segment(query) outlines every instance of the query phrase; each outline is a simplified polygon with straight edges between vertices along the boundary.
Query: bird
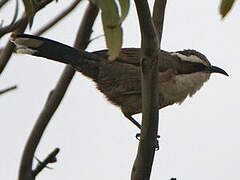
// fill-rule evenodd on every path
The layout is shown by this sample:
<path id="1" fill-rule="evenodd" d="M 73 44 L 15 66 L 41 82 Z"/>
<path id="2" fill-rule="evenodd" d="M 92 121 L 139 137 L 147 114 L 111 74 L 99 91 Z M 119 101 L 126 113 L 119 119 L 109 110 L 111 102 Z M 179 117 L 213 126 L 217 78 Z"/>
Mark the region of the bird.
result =
<path id="1" fill-rule="evenodd" d="M 118 57 L 113 61 L 108 61 L 108 50 L 102 50 L 93 52 L 89 52 L 77 49 L 53 40 L 37 36 L 26 34 L 21 34 L 13 33 L 10 38 L 11 42 L 15 44 L 17 53 L 28 54 L 70 65 L 76 70 L 80 72 L 87 77 L 93 80 L 96 84 L 97 89 L 103 93 L 108 101 L 120 108 L 124 116 L 132 122 L 136 126 L 141 129 L 141 125 L 131 116 L 142 112 L 141 83 L 141 66 L 140 62 L 141 56 L 141 48 L 123 48 L 121 49 Z M 183 51 L 169 52 L 161 50 L 158 56 L 159 66 L 158 79 L 159 109 L 176 103 L 181 104 L 188 96 L 191 97 L 201 88 L 206 81 L 208 81 L 212 73 L 219 73 L 228 76 L 227 72 L 220 68 L 211 64 L 205 55 L 193 49 L 181 50 Z"/>

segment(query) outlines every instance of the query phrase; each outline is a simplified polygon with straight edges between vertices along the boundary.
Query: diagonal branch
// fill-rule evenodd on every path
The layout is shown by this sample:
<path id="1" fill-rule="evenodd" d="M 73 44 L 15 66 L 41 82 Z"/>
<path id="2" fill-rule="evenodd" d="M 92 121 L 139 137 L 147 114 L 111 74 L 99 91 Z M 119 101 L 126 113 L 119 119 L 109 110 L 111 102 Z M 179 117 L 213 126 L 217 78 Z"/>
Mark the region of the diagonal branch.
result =
<path id="1" fill-rule="evenodd" d="M 141 60 L 141 64 L 142 94 L 142 110 L 143 108 L 142 117 L 142 121 L 141 136 L 139 144 L 137 156 L 134 163 L 131 176 L 131 180 L 146 180 L 150 178 L 152 166 L 154 158 L 156 145 L 156 141 L 158 129 L 158 109 L 160 102 L 159 103 L 158 84 L 158 55 L 160 51 L 159 48 L 159 42 L 158 37 L 161 37 L 162 30 L 161 23 L 156 23 L 159 24 L 158 28 L 158 35 L 153 24 L 147 0 L 135 0 L 135 3 L 138 15 L 141 32 L 142 41 L 141 44 L 141 48 L 143 56 Z M 153 17 L 159 17 L 156 10 Z M 165 3 L 164 1 L 158 2 L 159 3 Z M 155 8 L 159 5 L 156 5 L 155 3 Z M 164 13 L 161 12 L 162 16 Z"/>
<path id="2" fill-rule="evenodd" d="M 0 9 L 6 4 L 9 0 L 1 0 L 0 3 Z"/>
<path id="3" fill-rule="evenodd" d="M 61 20 L 67 15 L 74 10 L 81 1 L 82 0 L 75 0 L 73 3 L 54 19 L 45 26 L 33 34 L 38 36 L 40 35 L 47 31 L 48 30 L 56 24 Z"/>
<path id="4" fill-rule="evenodd" d="M 17 89 L 17 88 L 16 84 L 15 86 L 10 87 L 3 90 L 0 90 L 0 95 L 1 95 L 10 91 L 13 90 Z"/>
<path id="5" fill-rule="evenodd" d="M 42 136 L 51 118 L 58 107 L 74 75 L 75 71 L 71 66 L 66 66 L 54 90 L 51 91 L 44 107 L 38 118 L 36 123 L 31 133 L 24 150 L 21 162 L 19 174 L 19 180 L 30 180 L 34 179 L 32 171 L 32 165 L 34 154 Z M 74 48 L 85 49 L 88 43 L 89 38 L 91 34 L 93 24 L 98 13 L 98 8 L 94 4 L 90 3 L 86 11 L 81 24 L 76 38 Z"/>
<path id="6" fill-rule="evenodd" d="M 37 166 L 33 171 L 33 176 L 35 177 L 50 163 L 55 163 L 57 161 L 56 157 L 60 150 L 59 148 L 55 148 L 44 160 L 45 161 L 41 162 L 38 160 L 38 164 Z"/>

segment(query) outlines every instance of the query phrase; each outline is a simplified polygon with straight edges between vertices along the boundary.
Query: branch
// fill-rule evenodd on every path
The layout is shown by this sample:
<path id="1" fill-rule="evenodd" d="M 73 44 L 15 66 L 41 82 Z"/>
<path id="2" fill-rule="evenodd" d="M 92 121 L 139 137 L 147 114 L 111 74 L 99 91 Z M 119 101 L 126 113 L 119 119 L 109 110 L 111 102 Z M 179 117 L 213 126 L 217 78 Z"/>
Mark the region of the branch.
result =
<path id="1" fill-rule="evenodd" d="M 18 89 L 17 88 L 16 84 L 15 86 L 10 87 L 3 90 L 0 90 L 0 95 L 1 95 L 12 90 Z"/>
<path id="2" fill-rule="evenodd" d="M 1 52 L 0 57 L 0 75 L 6 66 L 14 50 L 15 46 L 14 44 L 9 41 L 8 41 L 3 51 Z M 27 26 L 28 22 L 27 18 L 24 14 L 18 21 L 13 24 L 9 30 L 9 32 L 22 33 L 24 32 Z M 36 11 L 38 11 L 45 7 L 48 4 L 54 0 L 41 0 L 37 6 Z"/>
<path id="3" fill-rule="evenodd" d="M 2 73 L 8 62 L 14 50 L 15 46 L 14 44 L 9 41 L 8 41 L 6 45 L 0 55 L 0 74 Z M 13 32 L 17 33 L 22 33 L 24 32 L 26 28 L 28 23 L 26 18 L 24 18 L 23 20 L 22 18 L 21 24 L 20 22 L 18 28 Z"/>
<path id="4" fill-rule="evenodd" d="M 17 18 L 19 8 L 18 1 L 19 0 L 16 0 L 15 11 L 13 18 L 10 24 L 4 27 L 1 27 L 0 30 L 0 38 L 5 34 L 7 33 L 5 32 L 11 32 L 9 30 L 11 29 L 15 22 Z"/>
<path id="5" fill-rule="evenodd" d="M 154 26 L 153 25 L 149 8 L 148 4 L 146 0 L 143 0 L 139 1 L 135 0 L 139 21 L 141 33 L 141 37 L 142 39 L 141 43 L 142 53 L 147 56 L 149 56 L 155 53 L 159 50 L 159 43 L 158 39 L 156 35 L 156 31 Z"/>
<path id="6" fill-rule="evenodd" d="M 46 127 L 54 113 L 58 107 L 72 79 L 75 72 L 71 66 L 66 66 L 54 90 L 51 91 L 44 107 L 38 118 L 36 123 L 31 133 L 24 150 L 21 162 L 19 174 L 19 180 L 30 180 L 34 179 L 32 171 L 32 166 L 34 154 Z M 74 47 L 76 48 L 83 49 L 87 47 L 88 41 L 92 31 L 92 27 L 96 17 L 98 13 L 98 8 L 94 4 L 90 3 L 86 11 L 81 24 L 76 38 Z"/>
<path id="7" fill-rule="evenodd" d="M 27 21 L 28 24 L 28 20 L 25 14 L 26 13 L 23 13 L 22 18 L 21 18 L 10 26 L 6 28 L 1 28 L 0 31 L 0 37 L 1 37 L 6 34 L 16 30 L 19 28 L 19 24 L 20 26 L 23 22 Z M 54 0 L 43 0 L 38 3 L 40 4 L 37 4 L 36 8 L 36 12 L 37 12 L 43 8 L 48 4 Z"/>
<path id="8" fill-rule="evenodd" d="M 141 48 L 143 56 L 141 59 L 141 68 L 142 90 L 142 121 L 141 136 L 139 144 L 137 156 L 132 169 L 131 180 L 146 180 L 150 178 L 152 166 L 154 158 L 155 153 L 155 149 L 158 144 L 156 144 L 157 135 L 158 129 L 158 111 L 159 103 L 158 82 L 158 56 L 160 51 L 159 47 L 159 43 L 158 36 L 161 37 L 160 31 L 158 29 L 158 34 L 157 33 L 153 24 L 147 0 L 135 0 L 139 21 L 141 32 L 142 41 L 141 44 Z M 156 11 L 153 17 L 157 16 Z M 165 3 L 162 0 L 161 3 Z"/>
<path id="9" fill-rule="evenodd" d="M 80 3 L 81 0 L 75 0 L 72 4 L 54 19 L 45 26 L 33 34 L 38 36 L 40 35 L 47 31 L 48 30 L 56 24 L 67 15 L 74 10 L 76 6 Z"/>
<path id="10" fill-rule="evenodd" d="M 0 3 L 0 9 L 6 4 L 9 0 L 1 0 Z"/>
<path id="11" fill-rule="evenodd" d="M 153 11 L 153 18 L 152 16 L 153 22 L 154 24 L 156 29 L 159 41 L 160 43 L 162 38 L 162 33 L 164 21 L 165 8 L 166 6 L 167 0 L 155 0 Z"/>
<path id="12" fill-rule="evenodd" d="M 80 3 L 81 0 L 77 0 L 75 1 L 66 9 L 53 20 L 49 23 L 36 32 L 32 34 L 38 36 L 39 36 L 44 33 L 51 28 L 67 15 L 73 10 L 74 10 L 76 6 Z M 3 52 L 4 48 L 0 48 L 0 56 L 2 52 Z M 0 36 L 1 38 L 2 29 L 0 29 Z M 93 39 L 99 38 L 97 37 Z"/>
<path id="13" fill-rule="evenodd" d="M 56 156 L 59 152 L 60 150 L 59 148 L 55 148 L 45 159 L 43 162 L 40 162 L 38 159 L 38 163 L 39 162 L 37 166 L 33 171 L 33 176 L 35 177 L 50 163 L 55 163 L 57 161 Z"/>
<path id="14" fill-rule="evenodd" d="M 27 19 L 25 15 L 23 15 L 23 17 L 15 23 L 0 29 L 0 37 L 12 31 L 19 33 L 23 33 L 25 31 L 28 21 L 27 23 Z M 74 9 L 81 0 L 77 0 L 65 10 L 56 18 L 51 22 L 45 26 L 35 33 L 33 34 L 38 36 L 42 34 L 48 30 L 52 27 L 67 15 Z M 9 41 L 5 47 L 6 48 L 0 49 L 0 74 L 1 74 L 5 67 L 14 50 L 14 48 L 15 46 L 10 42 Z M 47 2 L 51 2 L 52 0 L 51 1 L 47 0 L 39 5 L 37 8 L 39 10 L 44 7 L 45 7 L 46 3 Z M 23 29 L 19 27 L 23 26 L 24 25 Z M 20 29 L 15 29 L 18 27 Z M 5 54 L 2 54 L 3 53 Z"/>

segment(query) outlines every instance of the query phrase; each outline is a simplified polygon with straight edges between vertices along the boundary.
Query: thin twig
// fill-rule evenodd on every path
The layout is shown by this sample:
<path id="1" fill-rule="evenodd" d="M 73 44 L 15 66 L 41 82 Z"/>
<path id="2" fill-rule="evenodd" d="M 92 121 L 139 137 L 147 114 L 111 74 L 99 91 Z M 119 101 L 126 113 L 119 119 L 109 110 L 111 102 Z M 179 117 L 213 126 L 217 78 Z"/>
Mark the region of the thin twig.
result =
<path id="1" fill-rule="evenodd" d="M 23 13 L 22 18 L 21 18 L 8 28 L 3 31 L 2 29 L 2 32 L 0 28 L 0 35 L 2 36 L 13 31 L 14 31 L 19 28 L 19 24 L 20 26 L 23 22 L 27 21 L 28 23 L 28 20 L 25 14 L 26 13 Z M 36 12 L 37 12 L 43 8 L 48 4 L 54 0 L 43 0 L 38 3 L 40 4 L 37 4 L 36 8 Z"/>
<path id="2" fill-rule="evenodd" d="M 66 9 L 58 16 L 51 22 L 46 25 L 36 32 L 32 34 L 35 34 L 33 35 L 39 36 L 46 32 L 48 30 L 52 27 L 67 15 L 75 9 L 80 2 L 82 0 L 77 0 L 75 1 Z M 100 35 L 90 40 L 90 42 L 103 36 L 104 35 Z M 2 52 L 3 52 L 4 48 L 0 48 L 0 56 Z M 1 33 L 1 28 L 0 30 L 0 35 Z"/>
<path id="3" fill-rule="evenodd" d="M 158 31 L 159 35 L 158 35 L 153 23 L 152 24 L 152 20 L 147 0 L 135 0 L 136 7 L 141 31 L 142 42 L 141 43 L 141 48 L 143 55 L 141 59 L 141 68 L 142 90 L 142 110 L 142 121 L 141 136 L 139 144 L 137 156 L 132 169 L 131 180 L 149 180 L 150 176 L 155 153 L 156 143 L 158 128 L 159 115 L 158 114 L 159 101 L 158 86 L 158 55 L 160 51 L 159 46 L 160 44 L 157 36 L 161 37 L 160 31 Z M 161 1 L 162 4 L 165 1 Z"/>
<path id="4" fill-rule="evenodd" d="M 10 91 L 13 90 L 17 89 L 17 88 L 16 84 L 15 86 L 10 87 L 3 90 L 0 90 L 0 95 L 1 95 Z"/>
<path id="5" fill-rule="evenodd" d="M 15 46 L 14 44 L 9 41 L 8 41 L 3 51 L 1 52 L 0 57 L 0 74 L 2 73 L 8 62 L 14 50 Z M 22 33 L 24 32 L 27 26 L 28 22 L 27 18 L 24 14 L 21 18 L 12 25 L 9 32 Z M 38 11 L 45 7 L 48 4 L 54 0 L 41 0 L 37 6 L 36 11 Z"/>
<path id="6" fill-rule="evenodd" d="M 99 35 L 95 37 L 93 37 L 93 38 L 89 40 L 89 44 L 90 43 L 102 37 L 104 37 L 104 34 L 100 34 L 102 35 Z M 0 51 L 1 53 L 1 48 Z"/>
<path id="7" fill-rule="evenodd" d="M 75 70 L 70 66 L 66 66 L 54 90 L 51 91 L 48 98 L 46 103 L 38 118 L 36 123 L 30 135 L 24 150 L 21 162 L 19 173 L 19 180 L 33 180 L 34 178 L 32 172 L 32 166 L 34 154 L 42 136 L 51 118 L 61 102 L 70 83 L 73 77 Z M 92 31 L 92 27 L 96 17 L 98 13 L 98 8 L 90 2 L 86 11 L 81 24 L 76 38 L 74 47 L 76 48 L 83 49 L 87 46 L 89 37 L 90 37 Z"/>
<path id="8" fill-rule="evenodd" d="M 0 55 L 0 74 L 2 73 L 8 62 L 14 50 L 15 46 L 14 44 L 9 41 L 8 41 L 6 45 Z M 27 26 L 27 22 L 28 23 L 26 18 L 23 18 L 21 22 L 22 23 L 19 23 L 18 29 L 17 29 L 13 32 L 19 33 L 23 33 L 25 30 Z"/>
<path id="9" fill-rule="evenodd" d="M 33 170 L 33 176 L 35 177 L 46 167 L 48 167 L 46 166 L 50 163 L 53 163 L 57 161 L 56 157 L 60 150 L 59 148 L 55 148 L 44 160 L 44 161 L 38 163 L 37 167 Z"/>
<path id="10" fill-rule="evenodd" d="M 67 15 L 74 10 L 81 1 L 82 0 L 75 0 L 71 5 L 62 12 L 54 19 L 42 28 L 33 34 L 38 36 L 40 35 L 47 31 L 48 30 L 56 24 Z"/>
<path id="11" fill-rule="evenodd" d="M 0 9 L 6 4 L 9 0 L 1 0 L 0 3 Z"/>
<path id="12" fill-rule="evenodd" d="M 0 38 L 5 34 L 8 32 L 11 32 L 9 31 L 14 24 L 17 18 L 19 8 L 18 1 L 19 0 L 16 0 L 15 11 L 13 18 L 10 24 L 4 27 L 1 27 L 0 30 Z"/>

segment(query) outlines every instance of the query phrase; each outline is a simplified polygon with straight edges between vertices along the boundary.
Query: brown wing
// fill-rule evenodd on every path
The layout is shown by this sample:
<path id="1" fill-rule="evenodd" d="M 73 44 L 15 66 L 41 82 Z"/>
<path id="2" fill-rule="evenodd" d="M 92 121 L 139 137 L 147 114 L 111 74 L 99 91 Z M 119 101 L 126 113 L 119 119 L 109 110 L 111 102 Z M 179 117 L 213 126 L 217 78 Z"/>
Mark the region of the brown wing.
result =
<path id="1" fill-rule="evenodd" d="M 138 66 L 140 65 L 140 54 L 141 52 L 139 48 L 122 48 L 120 51 L 119 57 L 114 61 L 116 61 L 128 64 L 130 64 Z M 97 51 L 93 52 L 93 53 L 101 56 L 107 59 L 108 57 L 108 50 L 99 50 L 101 51 Z"/>
<path id="2" fill-rule="evenodd" d="M 125 64 L 129 64 L 140 67 L 141 48 L 122 48 L 120 52 L 119 57 L 114 61 Z M 168 68 L 176 67 L 178 66 L 179 60 L 177 57 L 175 58 L 165 51 L 161 51 L 159 58 L 159 60 L 161 56 L 161 59 L 159 67 L 159 72 L 164 72 L 168 70 L 170 69 Z M 107 50 L 103 50 L 94 52 L 93 53 L 98 55 L 106 59 L 108 58 L 108 55 Z"/>
<path id="3" fill-rule="evenodd" d="M 186 61 L 182 61 L 178 56 L 171 55 L 169 52 L 161 50 L 159 54 L 159 72 L 165 72 L 171 69 L 171 70 L 177 74 L 187 74 L 197 72 L 204 70 L 205 70 L 205 66 L 203 64 L 199 63 L 190 62 Z M 122 48 L 120 52 L 119 56 L 115 61 L 119 63 L 127 64 L 132 65 L 139 67 L 140 65 L 141 49 L 137 48 Z M 107 59 L 108 55 L 106 50 L 101 50 L 103 51 L 99 51 L 93 52 Z"/>

